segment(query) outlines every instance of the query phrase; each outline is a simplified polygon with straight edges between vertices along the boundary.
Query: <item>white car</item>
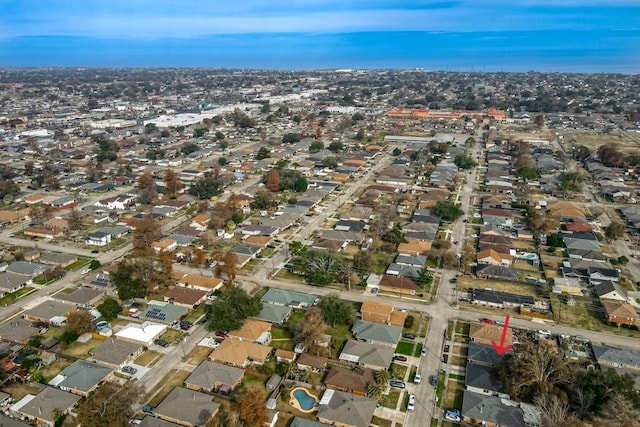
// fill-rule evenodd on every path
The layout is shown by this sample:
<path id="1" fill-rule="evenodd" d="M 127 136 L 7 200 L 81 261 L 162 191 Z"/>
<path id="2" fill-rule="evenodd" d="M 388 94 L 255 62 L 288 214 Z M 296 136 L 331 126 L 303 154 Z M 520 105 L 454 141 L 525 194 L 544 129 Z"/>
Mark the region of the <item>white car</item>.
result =
<path id="1" fill-rule="evenodd" d="M 88 268 L 86 268 L 82 270 L 81 273 L 82 274 L 86 274 L 90 272 L 91 270 Z"/>
<path id="2" fill-rule="evenodd" d="M 415 408 L 415 395 L 413 394 L 409 394 L 409 398 L 407 406 L 407 410 L 409 411 L 413 411 Z"/>
<path id="3" fill-rule="evenodd" d="M 540 330 L 537 332 L 541 335 L 546 336 L 551 336 L 552 334 L 550 330 Z"/>
<path id="4" fill-rule="evenodd" d="M 414 377 L 414 382 L 415 384 L 419 384 L 421 381 L 421 375 L 418 373 L 416 373 Z"/>

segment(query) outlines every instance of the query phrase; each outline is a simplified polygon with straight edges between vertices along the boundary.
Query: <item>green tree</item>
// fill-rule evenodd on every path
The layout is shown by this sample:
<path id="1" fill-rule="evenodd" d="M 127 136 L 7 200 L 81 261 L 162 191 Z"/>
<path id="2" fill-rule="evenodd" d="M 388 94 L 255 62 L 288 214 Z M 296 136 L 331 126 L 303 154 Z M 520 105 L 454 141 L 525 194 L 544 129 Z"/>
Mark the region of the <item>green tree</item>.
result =
<path id="1" fill-rule="evenodd" d="M 433 274 L 425 267 L 418 271 L 418 273 L 417 282 L 420 287 L 424 289 L 428 289 L 431 285 L 433 282 Z"/>
<path id="2" fill-rule="evenodd" d="M 460 207 L 451 201 L 447 200 L 442 200 L 437 203 L 433 210 L 433 213 L 441 218 L 442 220 L 451 222 L 454 221 L 463 215 L 464 213 Z"/>
<path id="3" fill-rule="evenodd" d="M 124 310 L 119 303 L 115 299 L 111 298 L 106 298 L 103 302 L 96 307 L 97 309 L 105 320 L 109 321 L 118 317 L 116 316 Z"/>
<path id="4" fill-rule="evenodd" d="M 118 296 L 123 301 L 134 298 L 144 298 L 147 294 L 147 287 L 140 275 L 136 273 L 130 262 L 123 261 L 118 264 L 116 272 L 112 274 L 112 279 L 117 290 Z"/>
<path id="5" fill-rule="evenodd" d="M 342 268 L 342 260 L 332 251 L 306 250 L 301 256 L 294 258 L 293 262 L 297 271 L 303 272 L 306 280 L 310 284 L 317 286 L 326 286 L 337 281 Z"/>
<path id="6" fill-rule="evenodd" d="M 199 147 L 196 144 L 192 143 L 187 143 L 183 144 L 180 150 L 182 154 L 186 156 L 194 152 L 198 151 Z"/>
<path id="7" fill-rule="evenodd" d="M 539 176 L 538 172 L 536 168 L 532 167 L 524 166 L 526 167 L 522 167 L 517 170 L 517 176 L 525 180 L 526 181 L 534 180 L 538 178 Z"/>
<path id="8" fill-rule="evenodd" d="M 222 193 L 222 189 L 223 185 L 222 181 L 216 176 L 210 173 L 206 173 L 204 177 L 197 181 L 189 188 L 188 192 L 192 195 L 199 198 L 201 200 L 209 199 L 213 196 L 217 196 Z"/>
<path id="9" fill-rule="evenodd" d="M 300 135 L 297 133 L 286 133 L 282 138 L 282 142 L 292 144 L 300 141 Z"/>
<path id="10" fill-rule="evenodd" d="M 469 156 L 465 154 L 460 154 L 455 156 L 454 160 L 454 164 L 460 168 L 465 169 L 470 169 L 477 166 L 477 163 Z"/>
<path id="11" fill-rule="evenodd" d="M 220 157 L 217 162 L 219 166 L 224 166 L 228 164 L 228 160 L 224 157 Z"/>
<path id="12" fill-rule="evenodd" d="M 260 148 L 256 154 L 255 158 L 258 160 L 260 160 L 265 159 L 270 157 L 271 153 L 269 149 L 263 146 L 263 147 Z"/>
<path id="13" fill-rule="evenodd" d="M 101 264 L 99 260 L 93 259 L 89 264 L 89 269 L 91 270 L 95 270 L 101 267 Z"/>
<path id="14" fill-rule="evenodd" d="M 332 141 L 328 147 L 328 150 L 333 151 L 331 152 L 337 153 L 344 150 L 344 145 L 342 142 L 338 141 Z"/>
<path id="15" fill-rule="evenodd" d="M 339 164 L 339 160 L 338 158 L 333 156 L 329 156 L 321 160 L 321 165 L 326 168 L 335 169 L 337 168 Z"/>
<path id="16" fill-rule="evenodd" d="M 625 228 L 625 224 L 621 221 L 617 221 L 613 220 L 609 225 L 605 227 L 605 237 L 609 240 L 618 240 L 624 236 Z"/>
<path id="17" fill-rule="evenodd" d="M 316 153 L 324 149 L 324 145 L 322 141 L 318 140 L 314 140 L 310 145 L 309 148 L 309 152 L 312 153 Z"/>
<path id="18" fill-rule="evenodd" d="M 392 155 L 395 156 L 399 156 L 402 152 L 401 148 L 395 147 L 392 152 Z"/>
<path id="19" fill-rule="evenodd" d="M 220 132 L 221 131 L 216 131 L 214 135 L 217 140 L 220 141 L 225 139 L 225 137 L 224 133 Z"/>
<path id="20" fill-rule="evenodd" d="M 146 134 L 150 134 L 156 132 L 158 129 L 156 124 L 154 123 L 148 123 L 144 125 L 145 132 Z"/>
<path id="21" fill-rule="evenodd" d="M 200 138 L 202 137 L 209 132 L 209 129 L 205 127 L 203 128 L 196 128 L 193 133 L 193 137 L 196 138 Z"/>
<path id="22" fill-rule="evenodd" d="M 548 245 L 554 248 L 562 248 L 564 245 L 564 241 L 562 235 L 562 233 L 558 232 L 559 233 L 554 233 L 547 236 L 547 245 Z"/>
<path id="23" fill-rule="evenodd" d="M 355 322 L 356 316 L 356 311 L 354 307 L 350 302 L 340 299 L 338 295 L 333 292 L 322 299 L 319 305 L 319 307 L 326 322 L 334 328 L 338 325 L 345 325 L 350 326 Z"/>
<path id="24" fill-rule="evenodd" d="M 467 145 L 471 147 L 475 146 L 476 142 L 476 140 L 472 135 L 465 140 L 465 145 Z"/>
<path id="25" fill-rule="evenodd" d="M 306 191 L 308 187 L 308 183 L 305 177 L 304 176 L 300 176 L 295 180 L 294 187 L 294 191 L 300 193 L 301 193 Z"/>
<path id="26" fill-rule="evenodd" d="M 257 296 L 251 296 L 241 288 L 237 287 L 233 287 L 220 295 L 210 306 L 211 318 L 209 325 L 209 330 L 229 331 L 241 328 L 247 318 L 258 314 L 262 308 L 262 300 Z"/>

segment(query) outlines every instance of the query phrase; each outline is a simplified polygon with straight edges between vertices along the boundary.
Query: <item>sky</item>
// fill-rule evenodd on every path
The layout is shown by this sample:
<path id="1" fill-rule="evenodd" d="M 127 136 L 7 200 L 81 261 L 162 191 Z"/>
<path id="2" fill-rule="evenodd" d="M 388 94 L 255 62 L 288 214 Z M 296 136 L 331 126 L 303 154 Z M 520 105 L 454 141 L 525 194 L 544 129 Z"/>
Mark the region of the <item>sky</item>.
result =
<path id="1" fill-rule="evenodd" d="M 253 68 L 291 70 L 345 68 L 422 68 L 428 70 L 468 71 L 538 71 L 640 73 L 640 0 L 292 0 L 23 0 L 0 0 L 0 67 L 33 66 L 196 67 Z"/>

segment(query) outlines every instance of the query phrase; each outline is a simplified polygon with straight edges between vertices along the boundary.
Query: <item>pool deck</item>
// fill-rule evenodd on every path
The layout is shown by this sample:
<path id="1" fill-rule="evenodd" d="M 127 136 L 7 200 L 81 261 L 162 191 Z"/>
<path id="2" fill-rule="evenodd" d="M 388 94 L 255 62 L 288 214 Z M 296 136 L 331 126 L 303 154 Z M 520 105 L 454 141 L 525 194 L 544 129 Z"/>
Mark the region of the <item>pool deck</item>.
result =
<path id="1" fill-rule="evenodd" d="M 318 398 L 309 392 L 306 388 L 302 387 L 296 387 L 290 391 L 290 397 L 289 404 L 293 407 L 299 411 L 303 413 L 311 413 L 317 410 Z M 296 397 L 294 395 L 294 391 L 301 390 L 310 397 L 314 399 L 315 403 L 311 409 L 303 409 L 300 404 Z"/>

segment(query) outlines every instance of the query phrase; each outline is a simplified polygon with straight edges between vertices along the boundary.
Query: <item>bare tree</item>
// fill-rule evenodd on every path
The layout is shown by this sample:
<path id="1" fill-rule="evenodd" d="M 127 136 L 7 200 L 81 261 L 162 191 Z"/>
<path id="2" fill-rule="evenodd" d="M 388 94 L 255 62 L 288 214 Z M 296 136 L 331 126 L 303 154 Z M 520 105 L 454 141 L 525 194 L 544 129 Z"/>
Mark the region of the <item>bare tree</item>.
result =
<path id="1" fill-rule="evenodd" d="M 551 394 L 542 394 L 534 397 L 534 402 L 541 415 L 541 427 L 567 427 L 574 426 L 577 420 L 574 415 L 570 413 L 568 404 L 560 399 L 557 395 Z"/>

